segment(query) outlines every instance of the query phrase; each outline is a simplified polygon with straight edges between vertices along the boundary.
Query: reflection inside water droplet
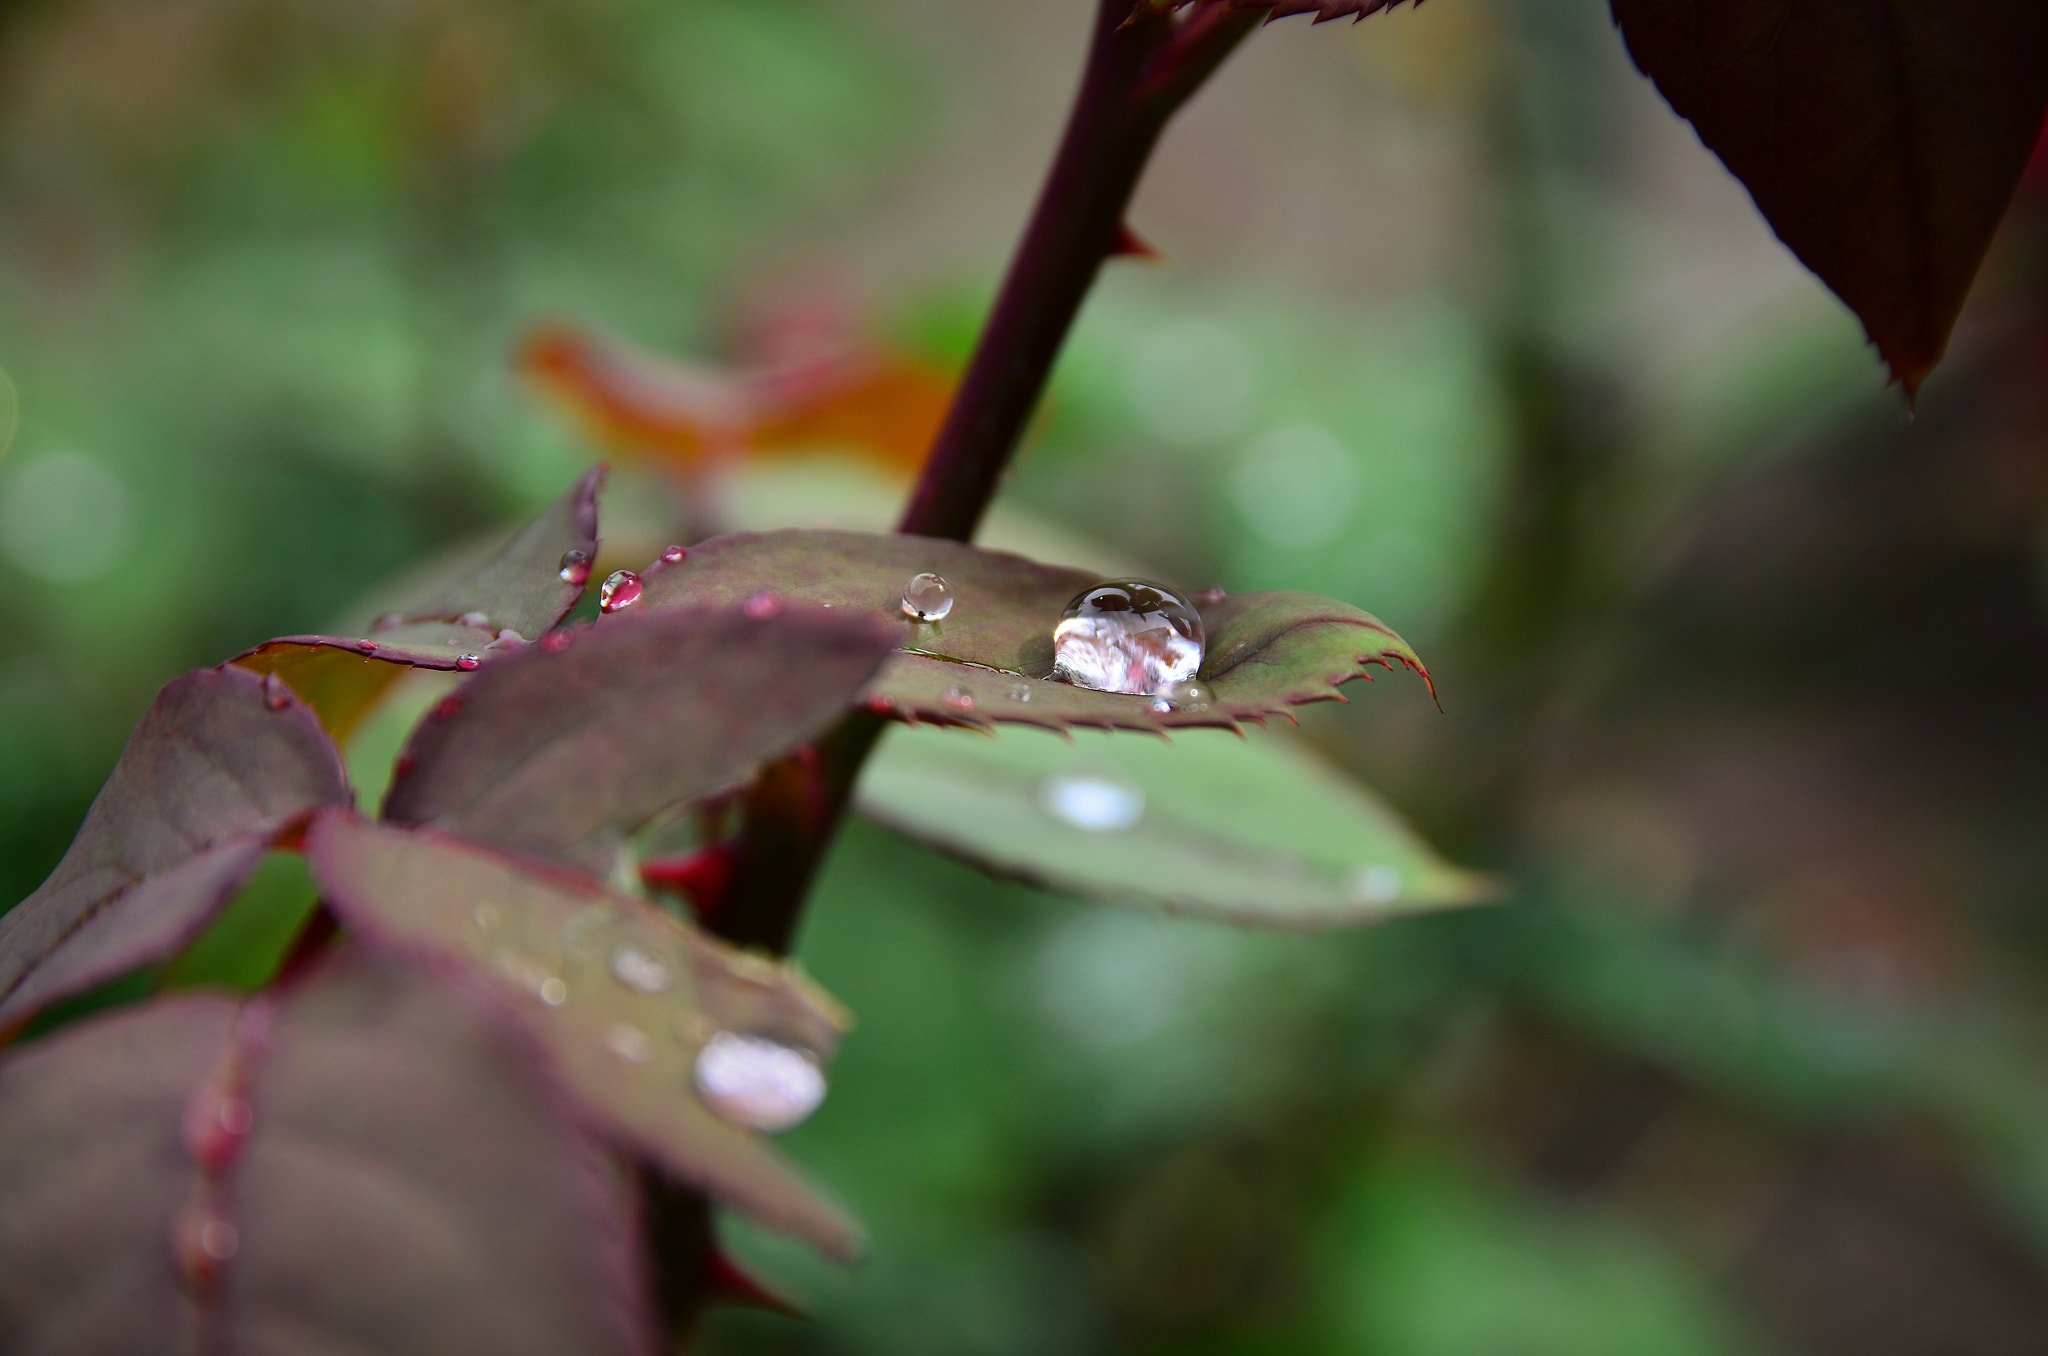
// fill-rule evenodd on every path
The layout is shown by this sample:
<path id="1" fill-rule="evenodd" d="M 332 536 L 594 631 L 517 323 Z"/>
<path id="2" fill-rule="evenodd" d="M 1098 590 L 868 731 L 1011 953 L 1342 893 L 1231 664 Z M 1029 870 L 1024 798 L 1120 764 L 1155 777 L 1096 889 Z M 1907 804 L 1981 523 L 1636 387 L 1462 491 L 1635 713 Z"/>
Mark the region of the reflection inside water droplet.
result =
<path id="1" fill-rule="evenodd" d="M 587 582 L 592 566 L 592 559 L 589 553 L 578 549 L 571 549 L 563 554 L 560 560 L 559 576 L 564 582 L 579 586 Z"/>
<path id="2" fill-rule="evenodd" d="M 613 1053 L 630 1063 L 645 1064 L 652 1060 L 654 1053 L 654 1043 L 647 1033 L 634 1026 L 622 1023 L 612 1025 L 606 1032 L 606 1044 Z"/>
<path id="3" fill-rule="evenodd" d="M 1108 832 L 1129 829 L 1140 821 L 1144 812 L 1145 799 L 1142 790 L 1132 784 L 1096 773 L 1063 773 L 1047 779 L 1040 788 L 1040 803 L 1048 814 L 1076 828 L 1091 832 Z"/>
<path id="4" fill-rule="evenodd" d="M 619 982 L 642 993 L 657 994 L 669 988 L 673 981 L 673 974 L 668 965 L 638 947 L 622 946 L 612 952 L 610 963 L 611 972 Z"/>
<path id="5" fill-rule="evenodd" d="M 639 600 L 644 590 L 643 582 L 638 574 L 629 570 L 618 570 L 609 575 L 602 585 L 600 591 L 600 610 L 605 613 L 612 613 L 626 608 Z"/>
<path id="6" fill-rule="evenodd" d="M 976 700 L 972 694 L 962 687 L 954 686 L 948 688 L 942 695 L 942 703 L 950 709 L 962 712 L 972 711 L 976 706 Z"/>
<path id="7" fill-rule="evenodd" d="M 1205 711 L 1211 706 L 1212 695 L 1205 685 L 1189 680 L 1184 680 L 1173 684 L 1154 703 L 1154 711 L 1193 713 Z"/>
<path id="8" fill-rule="evenodd" d="M 954 602 L 953 594 L 945 580 L 937 573 L 923 572 L 913 576 L 904 589 L 901 598 L 901 608 L 905 615 L 916 621 L 929 623 L 940 621 L 950 613 Z"/>
<path id="9" fill-rule="evenodd" d="M 1355 899 L 1365 903 L 1378 904 L 1391 903 L 1402 893 L 1402 882 L 1399 872 L 1390 865 L 1376 864 L 1358 868 L 1351 873 L 1347 882 L 1348 893 Z"/>
<path id="10" fill-rule="evenodd" d="M 1204 631 L 1199 613 L 1181 597 L 1158 585 L 1139 580 L 1108 581 L 1085 592 L 1070 602 L 1054 633 L 1055 677 L 1073 685 L 1104 691 L 1142 695 L 1164 695 L 1173 684 L 1193 678 L 1203 659 Z"/>
<path id="11" fill-rule="evenodd" d="M 766 1038 L 719 1030 L 707 1040 L 697 1056 L 694 1071 L 696 1087 L 707 1102 L 724 1118 L 768 1133 L 787 1129 L 803 1121 L 821 1104 L 826 1092 L 826 1079 L 816 1059 L 810 1052 Z"/>
<path id="12" fill-rule="evenodd" d="M 458 656 L 455 662 L 456 669 L 464 672 L 473 671 L 480 666 L 480 656 L 473 653 L 465 653 Z"/>

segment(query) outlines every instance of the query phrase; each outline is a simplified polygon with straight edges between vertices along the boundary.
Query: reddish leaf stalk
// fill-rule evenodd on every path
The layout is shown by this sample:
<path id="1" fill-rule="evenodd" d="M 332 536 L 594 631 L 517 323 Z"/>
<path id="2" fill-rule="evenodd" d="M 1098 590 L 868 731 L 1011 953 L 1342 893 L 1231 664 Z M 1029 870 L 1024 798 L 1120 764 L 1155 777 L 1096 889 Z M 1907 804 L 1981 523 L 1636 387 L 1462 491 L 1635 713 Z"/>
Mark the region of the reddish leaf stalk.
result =
<path id="1" fill-rule="evenodd" d="M 1088 62 L 1059 150 L 982 337 L 898 526 L 902 533 L 969 541 L 994 496 L 1064 341 L 1105 260 L 1121 252 L 1124 215 L 1136 184 L 1169 118 L 1259 22 L 1261 12 L 1210 9 L 1179 19 L 1142 0 L 1100 0 Z M 818 868 L 847 807 L 856 780 L 885 723 L 879 715 L 856 710 L 819 746 L 814 759 L 789 759 L 767 768 L 748 795 L 731 892 L 710 927 L 734 942 L 786 952 Z"/>

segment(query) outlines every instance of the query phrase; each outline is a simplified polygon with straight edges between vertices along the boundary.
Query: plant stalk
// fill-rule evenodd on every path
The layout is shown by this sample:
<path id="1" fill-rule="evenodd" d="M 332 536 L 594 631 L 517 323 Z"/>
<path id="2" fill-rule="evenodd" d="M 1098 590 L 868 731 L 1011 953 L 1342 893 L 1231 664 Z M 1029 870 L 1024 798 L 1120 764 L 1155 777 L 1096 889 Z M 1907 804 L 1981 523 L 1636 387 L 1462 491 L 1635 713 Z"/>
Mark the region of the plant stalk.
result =
<path id="1" fill-rule="evenodd" d="M 998 487 L 1041 396 L 1058 353 L 1105 260 L 1116 251 L 1127 203 L 1167 121 L 1259 21 L 1258 13 L 1216 7 L 1179 20 L 1144 0 L 1100 0 L 1087 64 L 1058 152 L 985 328 L 899 524 L 900 533 L 970 541 Z M 731 941 L 786 953 L 815 876 L 851 798 L 854 782 L 886 723 L 871 712 L 855 711 L 806 756 L 769 766 L 747 796 L 732 891 L 710 926 Z"/>

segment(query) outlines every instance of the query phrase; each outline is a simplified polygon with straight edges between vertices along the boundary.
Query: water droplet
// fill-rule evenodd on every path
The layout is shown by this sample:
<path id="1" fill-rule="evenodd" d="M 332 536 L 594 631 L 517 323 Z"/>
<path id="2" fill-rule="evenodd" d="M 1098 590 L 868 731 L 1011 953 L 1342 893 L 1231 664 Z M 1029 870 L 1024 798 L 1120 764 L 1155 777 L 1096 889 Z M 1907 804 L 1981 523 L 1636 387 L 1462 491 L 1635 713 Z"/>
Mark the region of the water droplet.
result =
<path id="1" fill-rule="evenodd" d="M 541 982 L 538 988 L 538 995 L 545 1004 L 552 1007 L 558 1007 L 566 1003 L 568 996 L 567 984 L 558 977 L 549 977 Z"/>
<path id="2" fill-rule="evenodd" d="M 481 630 L 490 629 L 488 615 L 481 611 L 473 610 L 460 615 L 457 619 L 458 624 L 467 627 Z"/>
<path id="3" fill-rule="evenodd" d="M 660 558 L 663 563 L 671 565 L 678 564 L 684 561 L 687 553 L 685 548 L 680 545 L 670 545 L 663 550 Z"/>
<path id="4" fill-rule="evenodd" d="M 378 650 L 378 642 L 367 638 L 356 641 L 356 648 L 365 653 L 370 653 Z"/>
<path id="5" fill-rule="evenodd" d="M 539 643 L 544 652 L 551 654 L 559 654 L 568 648 L 571 641 L 571 633 L 567 630 L 553 630 L 544 635 Z"/>
<path id="6" fill-rule="evenodd" d="M 1144 812 L 1145 798 L 1141 789 L 1126 782 L 1096 773 L 1062 773 L 1045 780 L 1040 789 L 1040 803 L 1048 814 L 1074 827 L 1090 832 L 1109 832 L 1129 829 L 1140 821 Z"/>
<path id="7" fill-rule="evenodd" d="M 1194 713 L 1208 710 L 1212 702 L 1212 693 L 1206 685 L 1190 680 L 1184 680 L 1173 684 L 1152 703 L 1152 709 L 1161 714 L 1173 712 Z"/>
<path id="8" fill-rule="evenodd" d="M 571 549 L 563 554 L 560 561 L 559 576 L 564 582 L 579 586 L 586 583 L 591 572 L 592 560 L 590 553 L 577 549 Z"/>
<path id="9" fill-rule="evenodd" d="M 745 613 L 751 618 L 760 620 L 770 619 L 780 615 L 783 608 L 782 600 L 772 593 L 762 592 L 750 597 L 745 606 Z"/>
<path id="10" fill-rule="evenodd" d="M 667 990 L 673 982 L 673 974 L 669 966 L 649 953 L 636 947 L 621 946 L 612 953 L 610 963 L 611 972 L 619 982 L 642 993 L 657 994 Z"/>
<path id="11" fill-rule="evenodd" d="M 718 1030 L 705 1042 L 695 1061 L 694 1076 L 697 1089 L 714 1110 L 730 1121 L 771 1133 L 790 1128 L 807 1118 L 824 1100 L 826 1079 L 815 1057 L 807 1051 L 763 1037 Z"/>
<path id="12" fill-rule="evenodd" d="M 963 688 L 955 686 L 947 689 L 941 699 L 944 705 L 953 710 L 962 712 L 973 711 L 977 704 L 974 696 Z"/>
<path id="13" fill-rule="evenodd" d="M 872 713 L 885 715 L 891 713 L 895 708 L 895 703 L 893 699 L 885 695 L 877 695 L 867 699 L 865 706 Z"/>
<path id="14" fill-rule="evenodd" d="M 389 613 L 381 616 L 373 623 L 373 630 L 377 632 L 385 632 L 396 628 L 404 624 L 407 618 L 401 613 Z"/>
<path id="15" fill-rule="evenodd" d="M 286 710 L 292 703 L 293 695 L 289 687 L 273 673 L 265 675 L 263 684 L 264 692 L 264 703 L 267 709 L 274 712 Z"/>
<path id="16" fill-rule="evenodd" d="M 1142 695 L 1164 695 L 1173 684 L 1193 678 L 1203 658 L 1204 632 L 1200 614 L 1182 598 L 1163 587 L 1140 580 L 1119 580 L 1097 585 L 1071 601 L 1054 633 L 1055 677 L 1078 686 L 1104 691 Z"/>
<path id="17" fill-rule="evenodd" d="M 905 615 L 919 622 L 927 623 L 940 621 L 950 613 L 954 603 L 953 593 L 944 579 L 936 573 L 924 572 L 913 576 L 904 589 L 901 598 L 901 608 Z"/>
<path id="18" fill-rule="evenodd" d="M 487 648 L 503 647 L 509 649 L 516 649 L 524 647 L 528 642 L 522 634 L 515 629 L 507 628 L 499 631 L 495 638 Z"/>
<path id="19" fill-rule="evenodd" d="M 455 662 L 455 667 L 459 670 L 467 672 L 477 669 L 481 663 L 479 655 L 472 653 L 459 654 Z"/>
<path id="20" fill-rule="evenodd" d="M 647 1033 L 631 1025 L 620 1023 L 608 1028 L 605 1038 L 608 1048 L 621 1059 L 634 1064 L 646 1064 L 652 1060 L 654 1053 L 654 1043 Z"/>
<path id="21" fill-rule="evenodd" d="M 629 570 L 618 570 L 609 575 L 601 586 L 599 607 L 602 612 L 611 613 L 624 609 L 638 601 L 645 589 L 639 574 Z"/>
<path id="22" fill-rule="evenodd" d="M 1402 881 L 1398 871 L 1388 864 L 1376 864 L 1358 868 L 1351 873 L 1347 882 L 1348 893 L 1357 901 L 1372 904 L 1392 903 L 1402 893 Z"/>
<path id="23" fill-rule="evenodd" d="M 1007 695 L 1011 700 L 1022 703 L 1027 703 L 1032 700 L 1033 692 L 1031 685 L 1023 683 L 1018 683 L 1010 686 Z"/>

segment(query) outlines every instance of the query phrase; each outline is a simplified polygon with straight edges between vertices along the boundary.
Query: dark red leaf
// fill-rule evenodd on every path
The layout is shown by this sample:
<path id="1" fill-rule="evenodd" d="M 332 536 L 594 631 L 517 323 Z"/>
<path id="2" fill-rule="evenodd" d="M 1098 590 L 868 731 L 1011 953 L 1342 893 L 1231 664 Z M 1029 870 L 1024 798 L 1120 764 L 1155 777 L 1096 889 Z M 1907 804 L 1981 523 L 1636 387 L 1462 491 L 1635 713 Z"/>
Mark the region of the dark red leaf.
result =
<path id="1" fill-rule="evenodd" d="M 259 673 L 276 673 L 315 708 L 337 738 L 343 738 L 407 666 L 448 671 L 473 668 L 507 655 L 554 627 L 583 593 L 597 545 L 597 495 L 605 474 L 602 466 L 586 473 L 561 497 L 480 564 L 466 561 L 447 576 L 426 579 L 388 608 L 377 630 L 366 636 L 299 635 L 268 641 L 236 657 L 233 663 Z M 581 570 L 567 567 L 573 553 L 580 554 Z"/>
<path id="2" fill-rule="evenodd" d="M 412 968 L 344 954 L 283 993 L 242 1009 L 214 996 L 170 998 L 71 1028 L 0 1063 L 0 1328 L 9 1349 L 120 1356 L 219 1351 L 297 1353 L 349 1351 L 426 1356 L 455 1351 L 643 1356 L 653 1345 L 628 1185 L 614 1162 L 566 1114 L 535 1051 L 486 1002 L 427 982 Z"/>
<path id="3" fill-rule="evenodd" d="M 737 609 L 695 609 L 654 614 L 621 613 L 588 630 L 562 633 L 568 645 L 536 647 L 488 667 L 415 730 L 386 801 L 386 818 L 433 824 L 516 851 L 605 868 L 625 837 L 662 810 L 736 784 L 757 765 L 819 732 L 848 707 L 894 646 L 895 632 L 862 617 L 809 608 L 762 620 Z"/>
<path id="4" fill-rule="evenodd" d="M 1859 315 L 1871 340 L 1910 395 L 1940 358 L 1985 252 L 2019 180 L 2048 106 L 2048 5 L 2026 0 L 1612 0 L 1613 13 L 1636 63 L 1747 188 L 1779 238 Z"/>
<path id="5" fill-rule="evenodd" d="M 281 682 L 234 667 L 192 672 L 167 686 L 137 728 L 64 858 L 43 886 L 0 919 L 0 1027 L 12 1025 L 42 1007 L 141 965 L 167 958 L 198 933 L 248 874 L 270 841 L 320 805 L 347 805 L 353 800 L 339 755 L 314 714 Z"/>
<path id="6" fill-rule="evenodd" d="M 830 1058 L 846 1019 L 843 1010 L 795 968 L 721 943 L 644 899 L 610 893 L 571 870 L 530 865 L 438 833 L 372 824 L 340 812 L 320 816 L 309 835 L 308 860 L 330 906 L 366 938 L 495 982 L 549 1050 L 565 1084 L 586 1110 L 671 1174 L 745 1210 L 764 1223 L 801 1235 L 835 1257 L 850 1258 L 860 1250 L 860 1229 L 766 1148 L 754 1132 L 721 1118 L 697 1095 L 692 1080 L 697 1052 L 719 1030 L 763 1036 Z"/>
<path id="7" fill-rule="evenodd" d="M 1404 0 L 1169 0 L 1162 8 L 1192 8 L 1199 9 L 1224 8 L 1248 11 L 1268 11 L 1267 21 L 1303 14 L 1314 14 L 1316 24 L 1350 16 L 1355 22 L 1373 14 L 1397 7 Z"/>

